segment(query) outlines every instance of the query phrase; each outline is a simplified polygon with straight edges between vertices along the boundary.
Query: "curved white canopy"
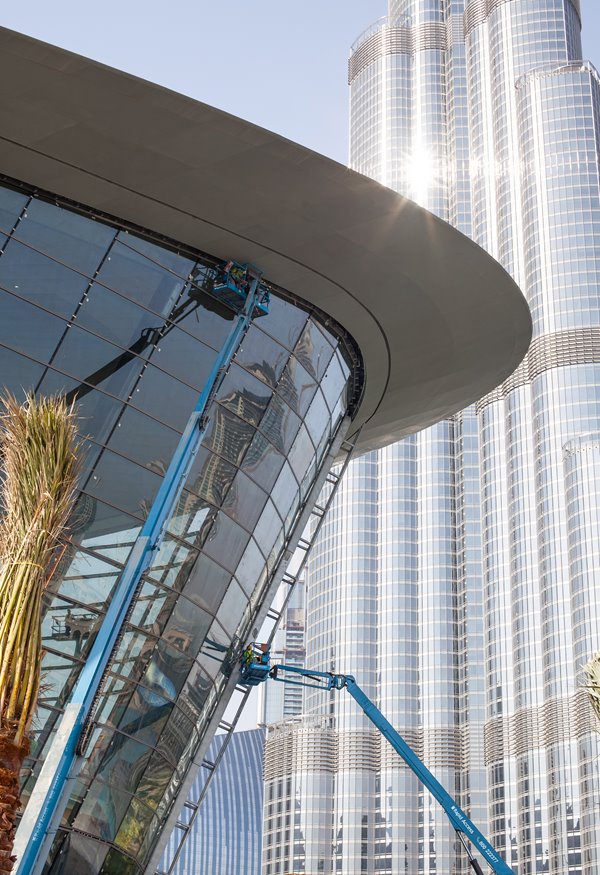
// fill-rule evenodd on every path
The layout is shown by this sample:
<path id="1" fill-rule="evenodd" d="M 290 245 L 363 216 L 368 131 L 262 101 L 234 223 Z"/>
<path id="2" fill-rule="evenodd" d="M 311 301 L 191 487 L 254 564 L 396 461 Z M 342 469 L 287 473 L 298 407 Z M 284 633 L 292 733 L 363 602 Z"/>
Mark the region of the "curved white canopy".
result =
<path id="1" fill-rule="evenodd" d="M 0 33 L 0 171 L 225 259 L 253 262 L 262 268 L 266 279 L 317 305 L 346 328 L 359 345 L 365 362 L 366 388 L 354 425 L 364 424 L 359 447 L 364 450 L 379 447 L 441 419 L 484 395 L 514 370 L 526 352 L 532 331 L 529 311 L 522 294 L 507 273 L 479 247 L 445 223 L 395 193 L 329 159 L 242 120 L 158 86 L 5 29 Z"/>

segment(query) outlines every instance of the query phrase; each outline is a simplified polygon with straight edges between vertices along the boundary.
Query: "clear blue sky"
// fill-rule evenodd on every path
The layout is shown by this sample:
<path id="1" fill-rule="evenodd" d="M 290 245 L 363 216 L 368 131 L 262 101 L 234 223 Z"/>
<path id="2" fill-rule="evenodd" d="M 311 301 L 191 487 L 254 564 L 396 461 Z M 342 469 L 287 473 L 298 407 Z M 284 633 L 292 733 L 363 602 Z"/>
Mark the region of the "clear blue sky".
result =
<path id="1" fill-rule="evenodd" d="M 347 159 L 347 58 L 350 45 L 363 30 L 386 11 L 386 0 L 259 0 L 104 0 L 98 3 L 83 3 L 79 0 L 24 0 L 17 4 L 5 4 L 1 22 L 6 26 L 158 83 L 245 118 L 343 162 Z M 581 0 L 585 57 L 600 66 L 600 3 L 596 0 Z"/>

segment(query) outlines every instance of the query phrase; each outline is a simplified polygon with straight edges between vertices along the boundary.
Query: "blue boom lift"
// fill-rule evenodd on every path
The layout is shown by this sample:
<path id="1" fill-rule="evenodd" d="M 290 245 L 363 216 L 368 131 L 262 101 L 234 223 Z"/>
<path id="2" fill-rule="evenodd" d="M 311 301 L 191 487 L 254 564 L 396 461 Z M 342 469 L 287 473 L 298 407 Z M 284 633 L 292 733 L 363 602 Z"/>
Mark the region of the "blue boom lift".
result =
<path id="1" fill-rule="evenodd" d="M 334 674 L 278 664 L 271 666 L 268 645 L 251 643 L 243 650 L 240 677 L 241 684 L 256 686 L 269 678 L 283 683 L 320 688 L 324 690 L 346 690 L 360 706 L 366 715 L 392 746 L 422 783 L 438 801 L 452 824 L 468 856 L 469 862 L 476 875 L 484 875 L 480 865 L 471 852 L 469 842 L 478 849 L 493 871 L 499 875 L 515 875 L 511 869 L 404 740 L 361 689 L 352 675 Z"/>

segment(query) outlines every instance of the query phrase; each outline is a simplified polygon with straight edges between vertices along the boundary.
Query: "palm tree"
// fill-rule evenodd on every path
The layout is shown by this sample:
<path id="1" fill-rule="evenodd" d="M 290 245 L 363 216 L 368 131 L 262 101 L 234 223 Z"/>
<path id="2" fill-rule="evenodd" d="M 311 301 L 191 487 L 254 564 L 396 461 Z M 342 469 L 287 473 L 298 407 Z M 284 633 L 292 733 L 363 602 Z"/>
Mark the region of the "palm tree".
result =
<path id="1" fill-rule="evenodd" d="M 600 653 L 596 653 L 584 667 L 584 672 L 589 682 L 585 685 L 587 690 L 591 705 L 598 719 L 600 720 Z"/>
<path id="2" fill-rule="evenodd" d="M 1 399 L 5 411 L 0 418 L 0 438 L 1 466 L 0 505 L 2 512 L 0 523 L 0 873 L 11 873 L 15 859 L 12 853 L 16 819 L 20 804 L 19 772 L 30 748 L 29 732 L 36 708 L 41 676 L 41 618 L 42 594 L 51 574 L 53 558 L 65 534 L 75 495 L 78 449 L 74 410 L 61 398 L 36 398 L 30 394 L 22 405 L 10 394 Z"/>

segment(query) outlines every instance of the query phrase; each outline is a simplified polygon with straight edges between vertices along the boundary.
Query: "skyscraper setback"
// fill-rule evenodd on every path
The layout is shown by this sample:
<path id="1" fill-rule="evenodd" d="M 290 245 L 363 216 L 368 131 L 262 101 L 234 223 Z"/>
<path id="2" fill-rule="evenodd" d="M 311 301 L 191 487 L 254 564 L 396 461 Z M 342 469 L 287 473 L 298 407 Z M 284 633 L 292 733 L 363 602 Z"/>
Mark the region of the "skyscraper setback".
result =
<path id="1" fill-rule="evenodd" d="M 525 362 L 499 388 L 465 411 L 415 436 L 353 462 L 313 553 L 307 583 L 307 664 L 319 670 L 351 671 L 519 874 L 596 875 L 600 870 L 600 788 L 598 736 L 586 700 L 581 667 L 600 646 L 600 512 L 597 474 L 600 467 L 600 83 L 595 68 L 581 60 L 580 9 L 575 0 L 390 0 L 387 17 L 373 25 L 353 45 L 350 60 L 350 166 L 411 197 L 473 238 L 512 274 L 527 296 L 534 318 L 534 339 Z M 265 875 L 298 870 L 325 873 L 465 873 L 468 863 L 440 809 L 358 715 L 352 701 L 305 697 L 306 726 L 273 733 L 267 745 L 266 792 L 289 807 L 298 825 L 295 846 L 285 851 L 265 834 Z"/>

